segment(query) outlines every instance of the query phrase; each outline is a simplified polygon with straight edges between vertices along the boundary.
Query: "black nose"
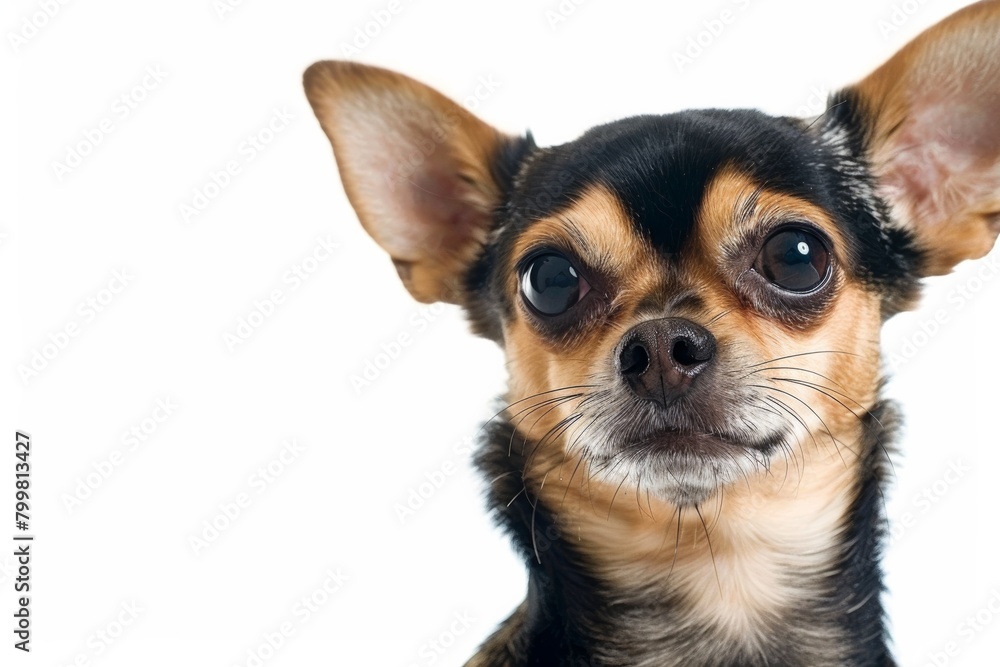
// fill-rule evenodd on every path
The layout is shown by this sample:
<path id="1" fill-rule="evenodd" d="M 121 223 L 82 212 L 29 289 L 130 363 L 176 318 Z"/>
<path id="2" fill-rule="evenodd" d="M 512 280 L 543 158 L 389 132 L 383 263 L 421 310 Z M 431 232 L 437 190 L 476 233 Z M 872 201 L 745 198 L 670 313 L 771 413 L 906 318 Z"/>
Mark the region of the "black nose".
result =
<path id="1" fill-rule="evenodd" d="M 716 350 L 716 343 L 713 335 L 706 329 L 684 318 L 662 318 L 641 323 L 630 329 L 622 339 L 618 355 L 618 371 L 638 397 L 654 401 L 666 408 L 687 391 L 695 378 L 710 365 Z"/>

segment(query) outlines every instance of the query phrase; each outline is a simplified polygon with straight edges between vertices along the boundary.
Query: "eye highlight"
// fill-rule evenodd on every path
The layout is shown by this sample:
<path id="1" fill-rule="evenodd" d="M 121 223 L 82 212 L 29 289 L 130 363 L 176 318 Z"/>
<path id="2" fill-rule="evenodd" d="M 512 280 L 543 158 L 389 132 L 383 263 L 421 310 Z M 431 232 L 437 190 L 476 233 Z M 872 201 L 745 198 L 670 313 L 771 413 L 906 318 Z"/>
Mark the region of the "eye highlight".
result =
<path id="1" fill-rule="evenodd" d="M 520 283 L 522 295 L 528 304 L 538 313 L 545 316 L 555 316 L 565 313 L 582 299 L 590 288 L 589 284 L 583 279 L 570 261 L 562 255 L 554 252 L 547 252 L 532 259 L 522 271 Z"/>
<path id="2" fill-rule="evenodd" d="M 779 289 L 795 293 L 808 293 L 820 287 L 830 273 L 831 257 L 828 248 L 818 235 L 798 227 L 784 227 L 772 234 L 764 243 L 753 265 L 754 270 Z"/>

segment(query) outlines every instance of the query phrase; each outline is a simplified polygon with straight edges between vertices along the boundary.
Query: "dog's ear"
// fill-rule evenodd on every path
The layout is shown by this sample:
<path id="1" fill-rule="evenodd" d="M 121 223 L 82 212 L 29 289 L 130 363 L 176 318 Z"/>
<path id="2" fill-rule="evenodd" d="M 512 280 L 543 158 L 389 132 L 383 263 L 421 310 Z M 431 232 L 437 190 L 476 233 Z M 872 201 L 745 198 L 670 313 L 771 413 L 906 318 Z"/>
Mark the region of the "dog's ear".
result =
<path id="1" fill-rule="evenodd" d="M 504 187 L 500 159 L 513 141 L 438 92 L 401 74 L 348 62 L 326 61 L 312 64 L 303 75 L 308 100 L 332 144 L 345 191 L 366 231 L 389 253 L 406 288 L 418 301 L 462 303 L 463 277 L 481 251 L 492 225 L 494 210 L 500 203 Z"/>
<path id="2" fill-rule="evenodd" d="M 983 256 L 992 248 L 1000 229 L 1000 0 L 972 4 L 921 34 L 867 78 L 842 93 L 841 99 L 856 102 L 868 159 L 875 172 L 880 193 L 891 206 L 893 223 L 910 230 L 926 256 L 925 275 L 947 274 L 960 261 Z"/>

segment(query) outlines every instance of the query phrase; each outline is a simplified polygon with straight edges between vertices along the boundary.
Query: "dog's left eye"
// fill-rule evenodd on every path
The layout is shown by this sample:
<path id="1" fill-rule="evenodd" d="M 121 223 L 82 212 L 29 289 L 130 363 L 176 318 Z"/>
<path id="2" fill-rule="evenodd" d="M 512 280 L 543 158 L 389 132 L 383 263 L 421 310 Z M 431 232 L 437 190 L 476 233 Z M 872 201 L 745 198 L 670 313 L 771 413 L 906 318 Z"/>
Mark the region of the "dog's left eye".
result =
<path id="1" fill-rule="evenodd" d="M 823 241 L 814 233 L 797 227 L 791 227 L 778 230 L 767 239 L 754 263 L 753 268 L 775 286 L 790 292 L 801 293 L 809 292 L 819 287 L 825 280 L 830 270 L 831 260 L 830 253 Z"/>
<path id="2" fill-rule="evenodd" d="M 564 313 L 581 300 L 590 288 L 587 282 L 582 278 L 569 260 L 560 254 L 548 253 L 534 258 L 523 271 L 521 277 L 521 290 L 525 299 L 538 313 L 548 316 L 555 316 Z"/>

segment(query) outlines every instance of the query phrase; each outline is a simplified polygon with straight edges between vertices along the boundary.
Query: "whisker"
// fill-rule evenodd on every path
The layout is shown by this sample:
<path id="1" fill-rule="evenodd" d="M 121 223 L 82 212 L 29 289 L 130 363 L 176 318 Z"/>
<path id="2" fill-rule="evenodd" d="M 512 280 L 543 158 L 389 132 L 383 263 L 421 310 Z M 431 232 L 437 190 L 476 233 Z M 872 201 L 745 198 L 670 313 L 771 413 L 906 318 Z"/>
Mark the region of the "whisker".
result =
<path id="1" fill-rule="evenodd" d="M 844 351 L 832 350 L 822 350 L 820 351 L 814 351 L 778 357 L 770 360 L 747 366 L 747 368 L 753 368 L 780 361 L 797 357 L 821 354 L 839 354 L 851 356 L 860 357 L 861 355 L 854 353 Z"/>
<path id="2" fill-rule="evenodd" d="M 557 400 L 533 421 L 525 434 L 522 444 L 520 455 L 523 457 L 531 432 L 540 420 L 564 403 L 577 397 L 573 397 L 564 397 L 564 399 Z"/>
<path id="3" fill-rule="evenodd" d="M 662 550 L 666 543 L 666 539 L 669 534 L 669 527 L 676 516 L 679 520 L 679 514 L 681 506 L 677 505 L 673 513 L 672 513 L 670 521 L 666 525 L 664 532 L 663 539 L 659 548 L 658 553 Z M 675 555 L 676 557 L 676 550 Z"/>
<path id="4" fill-rule="evenodd" d="M 815 436 L 798 413 L 779 399 L 769 396 L 764 399 L 777 405 L 789 413 L 803 428 L 810 437 L 817 448 L 821 447 L 815 437 Z M 844 464 L 845 468 L 849 467 L 838 447 L 835 438 L 833 441 L 834 447 Z M 764 389 L 770 389 L 772 388 L 760 386 Z"/>
<path id="5" fill-rule="evenodd" d="M 581 453 L 568 481 L 567 482 L 562 499 L 561 500 L 560 506 L 564 505 L 566 497 L 573 479 L 584 460 L 584 455 Z"/>
<path id="6" fill-rule="evenodd" d="M 813 390 L 826 396 L 840 405 L 846 410 L 852 414 L 874 439 L 885 455 L 891 471 L 895 478 L 896 472 L 888 451 L 880 437 L 881 431 L 877 431 L 868 424 L 861 416 L 857 414 L 846 405 L 835 397 L 826 391 L 836 391 L 817 384 L 799 380 L 784 379 L 784 381 L 792 382 Z M 884 430 L 884 426 L 873 413 L 855 400 L 845 394 L 841 394 L 848 400 L 852 401 L 864 410 L 866 414 L 870 417 Z"/>
<path id="7" fill-rule="evenodd" d="M 585 389 L 596 388 L 598 385 L 589 384 L 591 385 L 574 385 L 562 387 L 541 392 L 525 397 L 507 405 L 489 418 L 483 428 L 490 422 L 514 406 L 537 397 L 561 391 L 576 389 Z"/>
<path id="8" fill-rule="evenodd" d="M 532 505 L 532 510 L 530 526 L 530 531 L 532 539 L 533 550 L 535 555 L 536 561 L 541 564 L 540 554 L 538 548 L 535 530 L 535 522 L 537 511 L 538 499 L 537 496 L 535 501 Z M 544 476 L 540 488 L 544 485 L 545 481 L 545 477 Z"/>
<path id="9" fill-rule="evenodd" d="M 550 436 L 553 440 L 558 437 L 575 422 L 583 416 L 578 413 L 575 413 L 562 420 L 546 433 L 538 443 L 534 446 L 525 463 L 524 468 L 525 474 L 530 467 L 535 455 Z"/>
<path id="10" fill-rule="evenodd" d="M 509 508 L 521 494 L 526 492 L 527 488 L 524 485 L 511 499 L 506 506 Z"/>
<path id="11" fill-rule="evenodd" d="M 792 382 L 819 391 L 835 401 L 847 410 L 863 423 L 860 416 L 856 414 L 853 410 L 830 394 L 825 392 L 832 392 L 841 396 L 850 401 L 860 408 L 880 426 L 884 429 L 884 425 L 878 420 L 876 416 L 872 413 L 860 403 L 848 395 L 830 388 L 818 384 L 803 380 L 788 378 L 771 378 L 776 380 Z"/>
<path id="12" fill-rule="evenodd" d="M 612 497 L 609 507 L 607 519 L 610 520 L 612 512 L 613 504 L 619 492 L 624 484 L 630 477 L 626 474 L 622 479 Z"/>
<path id="13" fill-rule="evenodd" d="M 553 409 L 562 403 L 580 396 L 579 394 L 566 397 L 558 397 L 553 399 L 549 399 L 533 406 L 518 413 L 526 412 L 523 417 L 514 424 L 508 446 L 508 458 L 512 453 L 513 441 L 519 431 L 521 423 L 531 415 L 534 411 L 553 403 L 552 408 L 541 415 L 533 422 L 526 435 L 524 443 L 526 445 L 527 439 L 531 431 L 540 419 Z M 521 454 L 523 455 L 523 445 Z"/>
<path id="14" fill-rule="evenodd" d="M 641 515 L 645 515 L 645 512 L 641 506 L 641 492 L 642 474 L 639 472 L 636 487 L 636 492 L 635 492 L 637 507 Z M 649 518 L 652 518 L 651 514 Z"/>
<path id="15" fill-rule="evenodd" d="M 836 385 L 842 389 L 846 389 L 843 386 L 831 378 L 821 373 L 808 369 L 792 366 L 778 366 L 774 367 L 769 367 L 759 368 L 751 372 L 747 376 L 772 370 L 790 370 L 818 376 Z"/>
<path id="16" fill-rule="evenodd" d="M 677 519 L 677 523 L 674 552 L 667 578 L 669 579 L 672 574 L 677 558 L 681 534 L 682 514 L 682 507 L 678 504 Z"/>
<path id="17" fill-rule="evenodd" d="M 838 442 L 846 449 L 857 457 L 859 454 L 844 443 L 837 440 L 832 431 L 819 414 L 807 403 L 798 397 L 791 393 L 775 387 L 768 387 L 761 385 L 752 385 L 754 386 L 779 392 L 786 395 L 803 404 L 820 422 L 823 426 L 827 434 L 836 445 Z M 844 461 L 846 466 L 846 461 Z"/>
<path id="18" fill-rule="evenodd" d="M 711 325 L 715 323 L 734 311 L 734 309 L 728 309 L 713 317 L 705 324 L 706 327 Z"/>
<path id="19" fill-rule="evenodd" d="M 714 550 L 712 545 L 708 528 L 700 509 L 699 505 L 695 504 L 694 508 L 702 524 L 705 531 L 706 539 L 712 560 L 719 589 L 720 597 L 724 597 L 721 580 L 717 567 L 717 563 L 714 554 Z"/>

